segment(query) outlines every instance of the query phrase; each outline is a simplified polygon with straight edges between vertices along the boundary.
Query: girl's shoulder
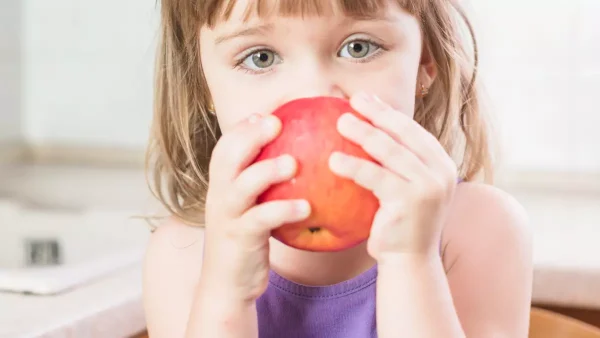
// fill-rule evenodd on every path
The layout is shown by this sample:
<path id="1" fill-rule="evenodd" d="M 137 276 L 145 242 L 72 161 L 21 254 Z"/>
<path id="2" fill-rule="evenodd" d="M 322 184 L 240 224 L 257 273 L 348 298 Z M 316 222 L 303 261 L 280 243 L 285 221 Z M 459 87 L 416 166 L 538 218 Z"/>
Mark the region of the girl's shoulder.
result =
<path id="1" fill-rule="evenodd" d="M 165 221 L 154 230 L 148 242 L 144 261 L 143 282 L 143 295 L 145 315 L 149 332 L 158 337 L 183 337 L 197 284 L 201 273 L 204 239 L 204 232 L 202 228 L 189 226 L 171 217 Z"/>
<path id="2" fill-rule="evenodd" d="M 518 249 L 527 256 L 531 251 L 532 232 L 526 210 L 512 195 L 494 186 L 475 182 L 461 182 L 457 187 L 448 215 L 442 238 L 442 248 L 445 261 L 455 261 L 466 255 L 487 253 L 491 257 L 509 250 Z"/>
<path id="3" fill-rule="evenodd" d="M 186 261 L 190 259 L 192 263 L 201 262 L 204 242 L 204 229 L 200 227 L 192 226 L 185 224 L 174 217 L 170 217 L 165 220 L 153 230 L 148 243 L 146 253 L 146 262 L 155 258 L 169 258 Z"/>
<path id="4" fill-rule="evenodd" d="M 476 182 L 461 181 L 457 186 L 451 210 L 450 217 L 462 220 L 472 220 L 486 214 L 497 215 L 499 214 L 508 217 L 526 217 L 526 211 L 517 199 L 505 191 L 493 185 Z"/>

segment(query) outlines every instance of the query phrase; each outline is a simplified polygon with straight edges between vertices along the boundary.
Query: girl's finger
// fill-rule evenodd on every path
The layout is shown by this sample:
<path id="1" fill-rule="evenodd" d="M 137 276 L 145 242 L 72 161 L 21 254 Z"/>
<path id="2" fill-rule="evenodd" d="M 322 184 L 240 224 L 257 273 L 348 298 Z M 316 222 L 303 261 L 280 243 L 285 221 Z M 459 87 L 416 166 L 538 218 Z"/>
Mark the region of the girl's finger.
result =
<path id="1" fill-rule="evenodd" d="M 388 134 L 369 123 L 358 118 L 352 114 L 348 113 L 342 116 L 338 122 L 338 130 L 342 135 L 360 146 L 377 161 L 390 170 L 405 179 L 410 181 L 415 179 L 426 170 L 429 170 L 419 158 L 410 150 L 397 142 Z"/>
<path id="2" fill-rule="evenodd" d="M 216 183 L 217 189 L 226 190 L 230 184 L 258 155 L 262 147 L 275 138 L 279 133 L 281 129 L 281 123 L 279 119 L 272 115 L 262 117 L 254 116 L 243 122 L 227 133 L 223 135 L 213 150 L 210 166 L 210 179 Z"/>
<path id="3" fill-rule="evenodd" d="M 276 200 L 262 203 L 251 208 L 242 216 L 241 220 L 245 228 L 240 230 L 250 235 L 258 235 L 267 233 L 287 223 L 292 223 L 301 221 L 309 217 L 311 210 L 310 204 L 305 200 Z"/>
<path id="4" fill-rule="evenodd" d="M 351 98 L 350 102 L 353 108 L 371 122 L 375 126 L 386 132 L 396 141 L 404 145 L 412 151 L 427 165 L 436 165 L 436 161 L 442 156 L 448 157 L 446 152 L 433 135 L 426 130 L 410 117 L 395 110 L 388 105 L 377 98 L 364 93 L 359 93 Z"/>
<path id="5" fill-rule="evenodd" d="M 232 217 L 237 217 L 254 204 L 258 196 L 273 184 L 279 183 L 292 178 L 296 172 L 297 166 L 295 159 L 289 155 L 284 155 L 279 157 L 260 161 L 251 165 L 239 174 L 233 183 L 233 189 L 228 192 L 232 197 L 228 202 L 227 208 Z"/>
<path id="6" fill-rule="evenodd" d="M 409 182 L 372 161 L 352 156 L 339 152 L 334 152 L 329 159 L 329 167 L 334 173 L 342 177 L 352 180 L 359 185 L 371 191 L 382 201 L 389 199 L 397 199 L 402 192 L 407 190 Z"/>

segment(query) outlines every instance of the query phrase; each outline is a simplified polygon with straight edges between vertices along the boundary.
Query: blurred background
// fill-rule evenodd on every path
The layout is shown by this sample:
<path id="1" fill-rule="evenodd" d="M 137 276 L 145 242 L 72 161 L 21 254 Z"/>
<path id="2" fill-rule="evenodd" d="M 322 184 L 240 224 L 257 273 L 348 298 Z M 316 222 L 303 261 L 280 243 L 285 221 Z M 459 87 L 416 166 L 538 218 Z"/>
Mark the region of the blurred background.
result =
<path id="1" fill-rule="evenodd" d="M 142 219 L 131 217 L 161 210 L 147 191 L 143 170 L 144 154 L 152 112 L 152 86 L 154 53 L 157 40 L 158 10 L 155 1 L 0 0 L 0 337 L 129 337 L 144 331 L 145 324 L 141 307 L 141 259 L 150 228 Z M 535 235 L 535 259 L 534 306 L 546 308 L 596 326 L 600 325 L 600 184 L 600 109 L 598 103 L 600 86 L 600 0 L 509 0 L 501 1 L 481 0 L 464 3 L 474 23 L 480 49 L 481 72 L 502 149 L 496 185 L 510 192 L 527 208 Z"/>

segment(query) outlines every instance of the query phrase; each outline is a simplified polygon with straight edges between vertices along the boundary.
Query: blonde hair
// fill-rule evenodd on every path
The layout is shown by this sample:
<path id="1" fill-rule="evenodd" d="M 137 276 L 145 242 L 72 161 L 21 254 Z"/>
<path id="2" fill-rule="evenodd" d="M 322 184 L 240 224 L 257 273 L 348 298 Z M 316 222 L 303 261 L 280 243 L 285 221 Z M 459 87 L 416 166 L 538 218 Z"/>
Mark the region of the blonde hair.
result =
<path id="1" fill-rule="evenodd" d="M 236 0 L 161 0 L 161 22 L 160 41 L 156 63 L 155 110 L 151 137 L 147 157 L 149 180 L 153 192 L 171 214 L 188 224 L 202 226 L 206 194 L 208 187 L 208 170 L 211 153 L 221 133 L 215 116 L 208 111 L 211 100 L 199 56 L 199 28 L 205 25 L 212 27 L 220 20 L 228 19 Z M 402 7 L 419 19 L 424 37 L 424 42 L 431 52 L 438 67 L 438 75 L 425 98 L 417 99 L 414 119 L 437 137 L 449 154 L 458 157 L 457 162 L 462 179 L 468 181 L 482 174 L 486 181 L 491 182 L 492 162 L 487 122 L 481 111 L 476 79 L 477 69 L 477 45 L 470 23 L 459 6 L 450 0 L 397 0 Z M 322 15 L 328 0 L 279 0 L 277 10 L 284 15 Z M 386 0 L 338 0 L 336 5 L 348 15 L 360 17 L 371 16 L 386 6 Z M 470 56 L 461 35 L 459 22 L 461 18 L 469 29 L 474 53 Z M 258 0 L 246 12 L 264 15 L 268 1 Z"/>

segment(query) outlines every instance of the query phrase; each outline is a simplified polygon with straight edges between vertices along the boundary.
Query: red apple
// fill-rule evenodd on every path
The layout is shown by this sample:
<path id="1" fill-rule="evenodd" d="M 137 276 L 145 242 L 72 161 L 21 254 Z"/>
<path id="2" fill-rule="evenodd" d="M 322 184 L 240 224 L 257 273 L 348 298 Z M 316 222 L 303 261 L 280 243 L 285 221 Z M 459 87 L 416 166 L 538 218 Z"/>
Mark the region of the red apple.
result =
<path id="1" fill-rule="evenodd" d="M 309 218 L 301 222 L 286 224 L 272 232 L 272 236 L 284 244 L 301 250 L 326 252 L 348 249 L 364 241 L 368 238 L 375 213 L 379 206 L 379 202 L 372 192 L 360 186 L 353 181 L 334 174 L 329 167 L 328 163 L 331 152 L 338 151 L 375 162 L 361 147 L 343 137 L 337 130 L 337 121 L 342 114 L 351 113 L 363 120 L 366 120 L 354 111 L 347 100 L 330 97 L 312 97 L 299 99 L 286 103 L 272 113 L 282 121 L 282 129 L 279 136 L 263 148 L 255 161 L 274 158 L 287 153 L 298 161 L 298 169 L 295 177 L 291 180 L 273 185 L 258 197 L 257 203 L 276 200 L 295 199 L 306 199 L 310 203 L 312 212 Z"/>

